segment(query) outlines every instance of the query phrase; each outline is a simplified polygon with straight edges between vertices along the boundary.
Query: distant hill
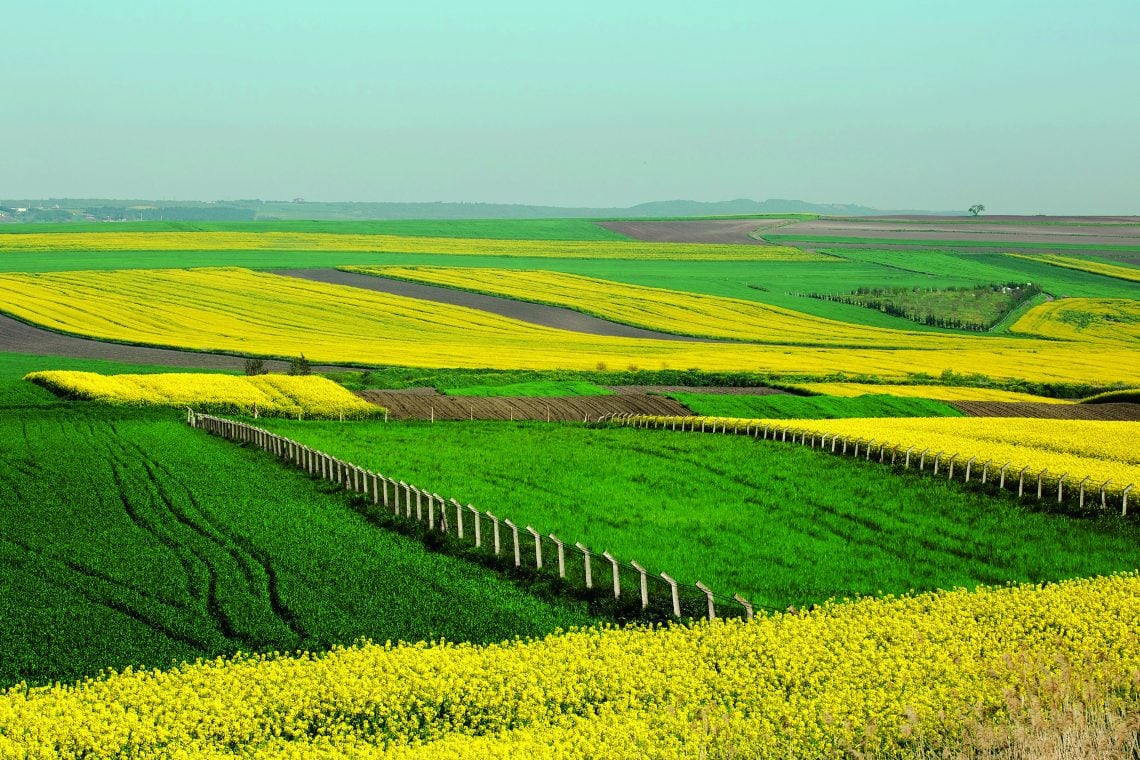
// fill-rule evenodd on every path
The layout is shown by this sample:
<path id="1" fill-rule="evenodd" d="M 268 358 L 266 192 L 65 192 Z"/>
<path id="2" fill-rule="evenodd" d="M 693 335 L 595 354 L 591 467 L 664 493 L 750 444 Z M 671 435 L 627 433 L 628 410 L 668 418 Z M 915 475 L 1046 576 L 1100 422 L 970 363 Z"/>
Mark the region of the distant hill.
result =
<path id="1" fill-rule="evenodd" d="M 902 214 L 923 215 L 946 212 L 883 210 L 852 204 L 821 204 L 797 200 L 773 199 L 762 201 L 743 199 L 713 202 L 682 200 L 656 201 L 623 208 L 587 208 L 508 204 L 440 202 L 420 203 L 331 202 L 236 200 L 209 202 L 181 202 L 110 199 L 0 200 L 0 222 L 169 221 L 327 220 L 474 219 L 581 218 L 632 218 L 728 216 L 791 213 L 806 213 L 841 216 L 862 216 Z"/>

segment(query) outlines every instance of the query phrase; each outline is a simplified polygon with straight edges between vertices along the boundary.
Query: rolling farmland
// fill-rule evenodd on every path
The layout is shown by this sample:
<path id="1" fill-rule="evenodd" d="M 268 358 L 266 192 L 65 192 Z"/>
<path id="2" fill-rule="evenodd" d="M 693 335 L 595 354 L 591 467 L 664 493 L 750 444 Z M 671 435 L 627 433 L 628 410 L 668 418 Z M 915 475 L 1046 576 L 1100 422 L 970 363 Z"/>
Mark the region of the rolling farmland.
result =
<path id="1" fill-rule="evenodd" d="M 1131 229 L 1097 224 L 1060 256 L 1039 247 L 1070 229 L 932 221 L 832 223 L 790 219 L 598 224 L 582 220 L 345 223 L 309 222 L 11 227 L 0 232 L 0 346 L 29 354 L 0 354 L 0 640 L 0 755 L 162 754 L 446 757 L 578 755 L 604 747 L 606 756 L 793 756 L 957 751 L 981 730 L 998 737 L 1081 704 L 1125 738 L 1137 703 L 1140 645 L 1134 627 L 1140 521 L 1120 514 L 1122 488 L 1140 481 L 1136 425 L 1131 390 L 1102 405 L 1063 401 L 1135 385 L 1140 355 L 1136 283 L 1125 275 Z M 588 546 L 595 554 L 593 597 L 573 596 L 554 578 L 455 552 L 447 539 L 398 529 L 380 505 L 185 424 L 185 407 L 239 416 L 362 466 Z M 757 620 L 631 628 L 593 627 L 609 588 L 602 551 L 672 575 L 702 604 L 696 581 L 756 603 Z M 802 296 L 863 288 L 954 293 L 1032 280 L 1045 291 L 985 335 L 920 325 L 877 310 Z M 923 452 L 924 469 L 752 437 L 580 424 L 613 413 L 691 421 L 693 415 L 767 419 L 780 425 Z M 345 268 L 498 297 L 513 313 L 268 273 L 260 270 Z M 671 335 L 672 340 L 602 334 L 524 321 L 536 303 Z M 236 375 L 249 356 L 280 371 L 302 355 L 333 378 Z M 962 483 L 966 457 L 992 475 L 1008 460 L 1013 491 Z M 798 233 L 836 244 L 834 255 L 763 243 Z M 1083 513 L 1055 503 L 1088 476 L 1090 505 Z M 214 368 L 213 373 L 170 373 L 170 366 Z M 931 478 L 931 461 L 960 469 Z M 1101 485 L 1118 509 L 1099 510 Z M 124 356 L 153 366 L 96 361 Z M 638 589 L 626 576 L 621 603 Z M 78 351 L 85 360 L 42 355 Z"/>

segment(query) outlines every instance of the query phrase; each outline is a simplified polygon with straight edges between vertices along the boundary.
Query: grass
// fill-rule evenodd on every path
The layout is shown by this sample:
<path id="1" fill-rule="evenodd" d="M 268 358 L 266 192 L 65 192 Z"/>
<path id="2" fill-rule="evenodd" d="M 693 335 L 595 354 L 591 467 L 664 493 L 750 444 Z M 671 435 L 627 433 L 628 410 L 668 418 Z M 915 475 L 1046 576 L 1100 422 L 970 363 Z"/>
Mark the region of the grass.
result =
<path id="1" fill-rule="evenodd" d="M 0 504 L 0 641 L 0 685 L 74 680 L 99 673 L 103 668 L 168 667 L 178 662 L 254 650 L 322 649 L 362 638 L 416 641 L 439 638 L 490 642 L 590 622 L 576 605 L 542 602 L 488 570 L 426 550 L 414 540 L 376 528 L 349 508 L 343 497 L 321 492 L 322 486 L 252 450 L 241 449 L 188 428 L 178 413 L 115 409 L 85 402 L 64 402 L 28 382 L 20 393 L 11 393 L 16 371 L 46 363 L 35 358 L 4 356 L 0 361 Z M 59 360 L 59 364 L 91 366 L 90 362 Z"/>
<path id="2" fill-rule="evenodd" d="M 1135 521 L 1077 519 L 1025 511 L 1011 501 L 927 478 L 893 473 L 876 463 L 823 455 L 808 449 L 738 437 L 526 423 L 331 423 L 272 420 L 266 426 L 352 462 L 540 529 L 667 573 L 689 584 L 701 579 L 723 596 L 738 592 L 758 603 L 776 607 L 816 603 L 827 598 L 1016 581 L 1037 582 L 1130 569 L 1140 565 L 1140 525 Z"/>
<path id="3" fill-rule="evenodd" d="M 444 394 L 454 396 L 510 397 L 566 397 L 612 395 L 613 392 L 596 384 L 584 381 L 565 380 L 563 381 L 541 381 L 517 383 L 501 385 L 475 385 L 463 387 L 440 389 Z"/>
<path id="4" fill-rule="evenodd" d="M 795 419 L 871 418 L 878 417 L 933 417 L 962 416 L 961 412 L 947 403 L 919 398 L 905 398 L 888 395 L 869 395 L 856 397 L 771 395 L 757 396 L 690 393 L 668 393 L 667 395 L 701 415 L 717 417 Z"/>
<path id="5" fill-rule="evenodd" d="M 585 219 L 523 219 L 515 220 L 490 219 L 486 220 L 386 220 L 364 221 L 269 221 L 235 222 L 157 222 L 66 224 L 9 224 L 0 226 L 0 234 L 54 233 L 189 232 L 258 232 L 269 231 L 350 234 L 374 234 L 485 239 L 570 240 L 629 240 L 627 236 L 609 230 Z"/>

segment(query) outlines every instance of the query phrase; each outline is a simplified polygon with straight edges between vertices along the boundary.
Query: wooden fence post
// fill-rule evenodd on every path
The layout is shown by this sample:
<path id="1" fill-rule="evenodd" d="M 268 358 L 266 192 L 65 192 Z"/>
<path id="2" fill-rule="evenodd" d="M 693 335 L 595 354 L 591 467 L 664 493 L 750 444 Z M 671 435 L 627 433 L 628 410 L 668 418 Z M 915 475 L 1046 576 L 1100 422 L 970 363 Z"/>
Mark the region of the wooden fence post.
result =
<path id="1" fill-rule="evenodd" d="M 647 608 L 649 603 L 646 570 L 638 562 L 630 560 L 630 564 L 640 575 L 640 583 L 641 605 L 643 610 Z"/>
<path id="2" fill-rule="evenodd" d="M 1067 471 L 1060 476 L 1058 483 L 1058 504 L 1062 503 L 1063 495 L 1063 484 L 1068 474 Z"/>
<path id="3" fill-rule="evenodd" d="M 934 460 L 933 475 L 937 476 L 938 473 L 939 463 L 944 451 L 940 451 L 935 455 Z"/>
<path id="4" fill-rule="evenodd" d="M 422 493 L 416 486 L 410 486 L 411 490 L 415 493 L 415 518 L 417 522 L 422 522 L 423 518 L 422 507 Z"/>
<path id="5" fill-rule="evenodd" d="M 435 523 L 435 499 L 433 494 L 427 493 L 427 505 L 428 513 L 427 526 L 429 530 L 433 530 L 436 528 Z"/>
<path id="6" fill-rule="evenodd" d="M 536 569 L 542 570 L 543 566 L 543 563 L 541 541 L 541 536 L 534 528 L 528 525 L 525 529 L 529 533 L 531 534 L 535 544 L 535 555 Z"/>
<path id="7" fill-rule="evenodd" d="M 582 552 L 584 559 L 584 564 L 585 584 L 587 589 L 592 589 L 592 571 L 589 551 L 584 545 L 576 541 L 575 546 Z"/>
<path id="8" fill-rule="evenodd" d="M 520 545 L 517 526 L 509 519 L 504 518 L 503 522 L 511 529 L 513 541 L 513 550 L 515 567 L 521 567 L 521 560 Z"/>
<path id="9" fill-rule="evenodd" d="M 753 607 L 752 603 L 739 594 L 734 594 L 733 598 L 744 607 L 746 614 L 746 621 L 752 621 L 754 616 Z"/>
<path id="10" fill-rule="evenodd" d="M 1107 501 L 1106 494 L 1108 485 L 1112 482 L 1110 478 L 1102 484 L 1100 491 L 1101 500 L 1101 504 L 1102 510 L 1107 510 Z"/>
<path id="11" fill-rule="evenodd" d="M 1003 490 L 1005 486 L 1006 472 L 1013 462 L 1007 462 L 1001 469 L 1000 481 L 999 488 Z"/>
<path id="12" fill-rule="evenodd" d="M 557 549 L 558 565 L 559 577 L 565 579 L 565 563 L 564 542 L 551 533 L 549 536 L 551 540 L 555 543 Z"/>
<path id="13" fill-rule="evenodd" d="M 672 578 L 664 572 L 661 572 L 660 575 L 669 585 L 671 589 L 671 595 L 674 617 L 681 618 L 681 611 L 679 599 L 678 584 L 676 580 Z"/>
<path id="14" fill-rule="evenodd" d="M 983 471 L 981 481 L 983 485 L 987 482 L 988 469 L 993 459 L 986 461 L 983 465 Z"/>
<path id="15" fill-rule="evenodd" d="M 1044 476 L 1048 471 L 1048 467 L 1039 472 L 1037 483 L 1037 498 L 1039 502 L 1043 497 L 1043 480 Z"/>
<path id="16" fill-rule="evenodd" d="M 1028 465 L 1020 470 L 1019 474 L 1018 497 L 1021 498 L 1023 494 L 1024 479 L 1025 473 L 1028 469 Z"/>
<path id="17" fill-rule="evenodd" d="M 1090 478 L 1090 476 L 1086 476 L 1079 484 L 1079 507 L 1082 511 L 1084 507 L 1086 484 Z"/>
<path id="18" fill-rule="evenodd" d="M 618 561 L 607 551 L 604 551 L 602 556 L 611 563 L 612 570 L 613 592 L 616 600 L 620 598 L 620 577 Z"/>
<path id="19" fill-rule="evenodd" d="M 872 438 L 867 444 L 865 460 L 870 461 L 870 458 L 873 444 L 876 440 Z"/>
<path id="20" fill-rule="evenodd" d="M 456 536 L 461 539 L 464 538 L 464 529 L 462 513 L 463 513 L 463 506 L 456 499 L 452 498 L 449 502 L 454 506 L 456 517 Z"/>
<path id="21" fill-rule="evenodd" d="M 971 471 L 973 462 L 976 460 L 977 456 L 973 456 L 967 461 L 966 465 L 965 482 L 968 483 L 970 482 Z"/>
<path id="22" fill-rule="evenodd" d="M 469 504 L 468 503 L 467 509 L 473 513 L 474 519 L 474 530 L 475 548 L 481 548 L 481 513 L 476 508 Z"/>
<path id="23" fill-rule="evenodd" d="M 708 607 L 708 621 L 714 621 L 716 617 L 715 612 L 715 606 L 713 596 L 713 592 L 701 582 L 697 581 L 694 585 L 705 594 Z"/>
<path id="24" fill-rule="evenodd" d="M 492 521 L 493 527 L 493 545 L 495 556 L 499 556 L 501 552 L 501 547 L 499 525 L 499 519 L 488 511 L 484 513 Z"/>
<path id="25" fill-rule="evenodd" d="M 953 478 L 954 467 L 956 459 L 959 455 L 957 452 L 951 458 L 949 463 L 948 480 L 952 480 Z"/>
<path id="26" fill-rule="evenodd" d="M 924 470 L 924 467 L 926 454 L 929 450 L 929 447 L 928 447 L 920 452 L 920 471 Z"/>
<path id="27" fill-rule="evenodd" d="M 917 447 L 913 445 L 906 450 L 906 454 L 905 458 L 904 469 L 909 469 L 910 456 L 911 456 L 912 451 Z"/>
<path id="28" fill-rule="evenodd" d="M 1123 491 L 1122 498 L 1122 511 L 1121 513 L 1122 517 L 1127 516 L 1128 496 L 1133 487 L 1133 484 L 1129 484 Z"/>

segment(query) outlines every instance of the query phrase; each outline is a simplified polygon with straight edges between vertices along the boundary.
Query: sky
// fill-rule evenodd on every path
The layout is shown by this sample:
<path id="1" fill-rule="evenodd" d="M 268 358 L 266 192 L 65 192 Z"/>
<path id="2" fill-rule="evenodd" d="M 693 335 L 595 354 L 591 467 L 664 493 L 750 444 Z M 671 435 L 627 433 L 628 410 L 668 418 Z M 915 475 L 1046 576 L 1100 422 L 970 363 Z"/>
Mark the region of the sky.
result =
<path id="1" fill-rule="evenodd" d="M 898 209 L 962 210 L 979 201 L 992 213 L 1140 214 L 1140 3 L 1135 0 L 951 2 L 632 2 L 375 2 L 55 0 L 7 5 L 0 16 L 0 198 L 291 199 L 318 201 L 453 201 L 601 207 L 674 199 L 788 198 Z"/>

